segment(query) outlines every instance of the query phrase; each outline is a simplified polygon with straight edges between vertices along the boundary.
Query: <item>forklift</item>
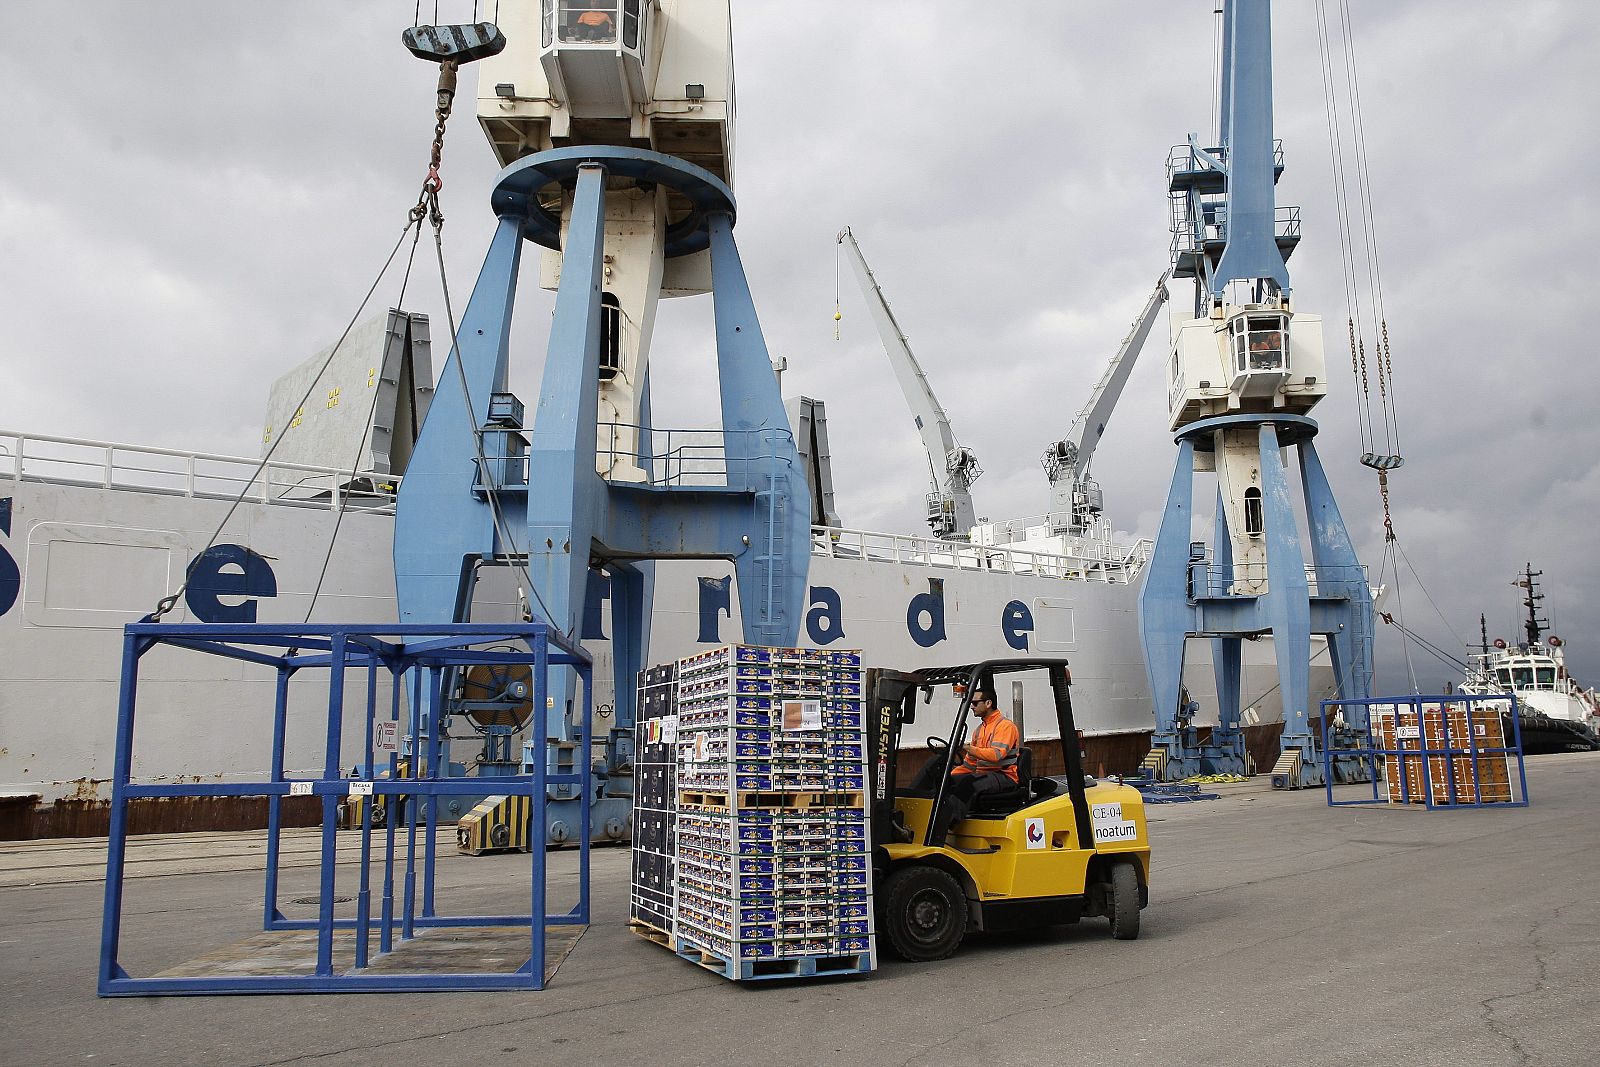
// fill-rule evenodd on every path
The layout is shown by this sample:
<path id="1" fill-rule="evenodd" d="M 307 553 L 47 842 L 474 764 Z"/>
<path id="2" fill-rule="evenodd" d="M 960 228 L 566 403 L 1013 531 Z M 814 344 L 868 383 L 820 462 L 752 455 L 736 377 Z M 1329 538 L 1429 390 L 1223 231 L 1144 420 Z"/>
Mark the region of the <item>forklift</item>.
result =
<path id="1" fill-rule="evenodd" d="M 1002 659 L 906 672 L 878 669 L 869 673 L 868 763 L 877 931 L 897 956 L 915 963 L 943 959 L 954 953 L 969 930 L 999 932 L 1072 924 L 1085 917 L 1106 916 L 1115 939 L 1138 938 L 1141 909 L 1147 906 L 1150 849 L 1141 794 L 1130 786 L 1088 779 L 1082 769 L 1070 694 L 1070 672 L 1066 659 Z M 975 690 L 994 692 L 996 678 L 1025 676 L 1030 672 L 1046 672 L 1053 697 L 1065 763 L 1064 775 L 1032 776 L 1033 753 L 1024 743 L 1018 752 L 1018 782 L 1012 789 L 976 796 L 964 818 L 954 822 L 942 843 L 934 844 L 934 813 L 946 799 L 945 785 L 962 749 Z M 948 685 L 961 695 L 959 712 L 948 737 L 926 739 L 943 771 L 933 791 L 898 786 L 901 729 L 914 722 L 918 695 L 928 704 L 935 689 Z"/>

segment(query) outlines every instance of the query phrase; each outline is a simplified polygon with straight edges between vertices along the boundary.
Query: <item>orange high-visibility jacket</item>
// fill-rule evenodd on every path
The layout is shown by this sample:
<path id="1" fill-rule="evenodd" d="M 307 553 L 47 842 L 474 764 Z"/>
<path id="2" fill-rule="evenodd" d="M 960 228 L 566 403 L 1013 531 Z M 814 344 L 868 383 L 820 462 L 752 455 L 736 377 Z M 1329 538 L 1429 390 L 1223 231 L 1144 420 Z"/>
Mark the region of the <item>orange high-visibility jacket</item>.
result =
<path id="1" fill-rule="evenodd" d="M 1018 781 L 1017 763 L 1020 735 L 1016 725 L 995 710 L 983 720 L 967 746 L 962 765 L 950 772 L 956 774 L 996 771 L 1005 774 L 1014 782 Z"/>

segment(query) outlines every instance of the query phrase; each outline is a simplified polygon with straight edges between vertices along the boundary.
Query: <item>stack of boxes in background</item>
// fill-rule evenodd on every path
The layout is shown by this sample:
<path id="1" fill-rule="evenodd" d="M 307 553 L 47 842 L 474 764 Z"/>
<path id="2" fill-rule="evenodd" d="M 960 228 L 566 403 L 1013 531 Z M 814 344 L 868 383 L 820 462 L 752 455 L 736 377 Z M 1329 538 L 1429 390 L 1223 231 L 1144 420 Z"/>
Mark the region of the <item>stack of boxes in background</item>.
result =
<path id="1" fill-rule="evenodd" d="M 634 759 L 633 868 L 630 917 L 637 930 L 664 942 L 671 931 L 677 810 L 676 730 L 677 716 L 676 664 L 668 664 L 639 672 Z"/>
<path id="2" fill-rule="evenodd" d="M 1373 726 L 1379 749 L 1402 754 L 1385 756 L 1385 776 L 1388 800 L 1393 803 L 1471 804 L 1513 801 L 1508 753 L 1474 754 L 1508 747 L 1498 704 L 1465 703 L 1423 703 L 1419 726 L 1417 705 L 1374 706 Z M 1430 750 L 1424 761 L 1423 748 Z"/>
<path id="3" fill-rule="evenodd" d="M 862 671 L 859 652 L 738 646 L 720 648 L 677 662 L 677 810 L 672 942 L 679 954 L 734 979 L 866 972 L 874 967 L 870 849 L 866 808 L 866 746 Z"/>

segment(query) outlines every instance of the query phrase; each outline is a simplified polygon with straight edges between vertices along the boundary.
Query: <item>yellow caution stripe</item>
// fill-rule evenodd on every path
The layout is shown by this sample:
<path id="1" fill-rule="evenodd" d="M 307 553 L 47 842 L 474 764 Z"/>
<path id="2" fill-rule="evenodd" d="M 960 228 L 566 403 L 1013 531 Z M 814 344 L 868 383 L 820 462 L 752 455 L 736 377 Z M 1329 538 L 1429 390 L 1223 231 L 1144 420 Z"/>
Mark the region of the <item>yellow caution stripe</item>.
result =
<path id="1" fill-rule="evenodd" d="M 470 855 L 478 855 L 488 852 L 516 850 L 529 851 L 530 845 L 532 798 L 525 795 L 493 795 L 485 798 L 457 822 L 457 840 L 459 852 Z"/>

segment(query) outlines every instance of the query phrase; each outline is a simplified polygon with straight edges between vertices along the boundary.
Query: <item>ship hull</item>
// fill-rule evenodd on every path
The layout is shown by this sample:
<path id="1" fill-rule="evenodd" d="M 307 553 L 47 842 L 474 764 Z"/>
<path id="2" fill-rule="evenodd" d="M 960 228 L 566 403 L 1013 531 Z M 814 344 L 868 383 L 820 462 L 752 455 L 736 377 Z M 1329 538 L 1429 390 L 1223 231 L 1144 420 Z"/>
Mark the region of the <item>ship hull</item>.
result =
<path id="1" fill-rule="evenodd" d="M 1569 721 L 1535 713 L 1524 713 L 1517 724 L 1523 752 L 1530 755 L 1580 751 L 1600 751 L 1600 737 L 1583 725 Z M 1506 737 L 1514 737 L 1510 713 L 1502 714 Z"/>
<path id="2" fill-rule="evenodd" d="M 15 587 L 1 586 L 0 639 L 0 836 L 34 836 L 102 832 L 112 770 L 124 624 L 147 614 L 190 573 L 190 591 L 165 618 L 168 622 L 305 622 L 320 582 L 312 621 L 392 622 L 396 616 L 390 549 L 394 522 L 383 501 L 366 500 L 345 514 L 324 576 L 323 563 L 337 516 L 325 500 L 246 502 L 234 509 L 211 551 L 199 558 L 231 502 L 193 492 L 108 488 L 102 484 L 4 479 L 0 488 L 9 522 L 0 532 L 0 577 L 15 567 Z M 1074 578 L 1042 574 L 1036 557 L 1021 559 L 993 550 L 844 531 L 819 536 L 810 572 L 802 645 L 862 649 L 871 664 L 908 668 L 1024 654 L 1066 655 L 1073 663 L 1075 707 L 1092 755 L 1088 767 L 1124 770 L 1127 756 L 1145 751 L 1153 719 L 1137 635 L 1138 568 L 1079 567 Z M 250 780 L 267 764 L 273 672 L 207 656 L 163 650 L 142 662 L 132 776 L 144 780 Z M 673 561 L 657 565 L 649 659 L 659 662 L 742 637 L 731 565 L 718 561 Z M 1280 720 L 1269 641 L 1247 648 L 1244 694 L 1266 724 Z M 584 640 L 596 657 L 597 737 L 615 722 L 605 611 Z M 254 817 L 213 807 L 147 813 L 140 824 L 151 830 L 228 827 Z M 1023 691 L 1000 696 L 1032 740 L 1056 735 L 1048 693 Z M 290 772 L 322 773 L 323 734 L 308 724 L 290 731 L 286 760 Z M 1203 707 L 1212 688 L 1209 646 L 1194 641 L 1185 672 Z M 943 736 L 955 705 L 941 697 L 922 714 L 918 729 Z M 514 610 L 509 594 L 496 597 L 491 583 L 474 616 L 490 620 Z M 362 761 L 360 724 L 351 723 L 343 743 L 342 764 L 347 770 Z M 1333 685 L 1324 658 L 1312 676 L 1318 699 Z"/>

